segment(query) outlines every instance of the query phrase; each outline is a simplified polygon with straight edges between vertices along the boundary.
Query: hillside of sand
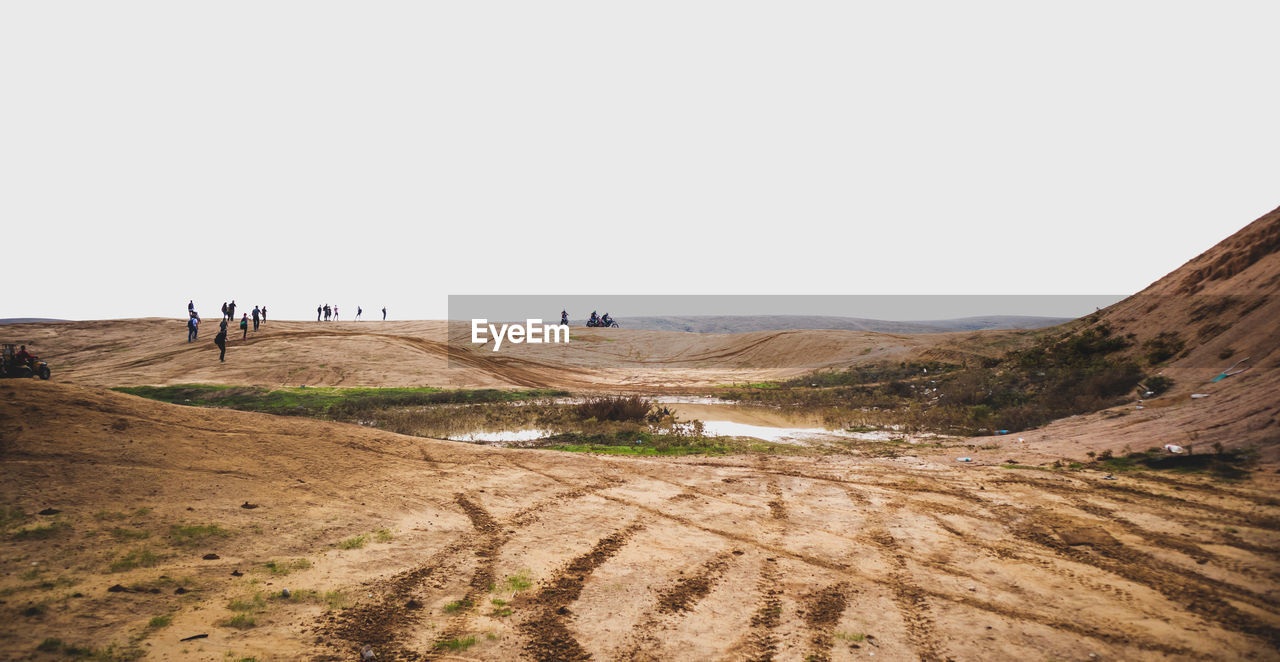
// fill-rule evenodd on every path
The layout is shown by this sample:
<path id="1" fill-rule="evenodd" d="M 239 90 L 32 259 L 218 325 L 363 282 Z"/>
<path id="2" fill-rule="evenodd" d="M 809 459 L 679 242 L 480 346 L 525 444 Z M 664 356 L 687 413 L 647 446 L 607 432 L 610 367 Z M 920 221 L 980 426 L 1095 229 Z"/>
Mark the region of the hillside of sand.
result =
<path id="1" fill-rule="evenodd" d="M 521 350 L 497 358 L 480 350 L 449 367 L 444 323 L 360 324 L 276 323 L 230 349 L 228 364 L 217 364 L 207 340 L 187 346 L 181 322 L 154 320 L 9 326 L 54 363 L 54 381 L 0 381 L 0 615 L 0 658 L 17 659 L 357 660 L 492 659 L 896 660 L 1147 659 L 1273 659 L 1280 642 L 1280 510 L 1274 459 L 1276 421 L 1277 215 L 1272 213 L 1136 296 L 1075 325 L 1109 323 L 1144 353 L 1150 340 L 1182 341 L 1164 369 L 1176 386 L 1162 397 L 1063 420 L 1022 435 L 970 440 L 961 464 L 952 449 L 883 454 L 629 458 L 481 447 L 313 420 L 163 404 L 105 390 L 109 385 L 195 382 L 285 384 L 625 387 L 650 388 L 792 375 L 873 358 L 972 355 L 1018 341 L 1016 336 L 893 337 L 851 332 L 767 333 L 722 337 L 591 332 L 557 358 Z M 1169 472 L 1055 471 L 1021 465 L 1125 445 L 1141 448 L 1186 441 L 1260 446 L 1264 463 L 1233 481 Z M 1213 382 L 1223 368 L 1243 358 L 1249 370 Z"/>
<path id="2" fill-rule="evenodd" d="M 388 434 L 356 426 L 162 404 L 94 388 L 27 381 L 0 383 L 6 533 L 0 541 L 4 626 L 0 628 L 0 657 L 54 660 L 71 651 L 94 651 L 102 659 L 358 659 L 366 648 L 380 659 L 867 659 L 1087 659 L 1268 659 L 1280 643 L 1278 478 L 1269 472 L 1229 486 L 1202 478 L 1135 474 L 1112 482 L 1093 472 L 1073 474 L 960 465 L 948 457 L 746 457 L 635 459 L 482 447 Z"/>

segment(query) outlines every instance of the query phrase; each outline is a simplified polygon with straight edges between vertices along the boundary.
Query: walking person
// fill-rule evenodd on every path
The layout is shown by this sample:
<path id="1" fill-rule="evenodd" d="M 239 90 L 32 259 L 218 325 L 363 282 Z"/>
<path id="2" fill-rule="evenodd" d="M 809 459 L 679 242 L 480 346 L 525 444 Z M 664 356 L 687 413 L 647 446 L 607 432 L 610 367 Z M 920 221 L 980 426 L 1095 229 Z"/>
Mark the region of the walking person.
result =
<path id="1" fill-rule="evenodd" d="M 267 318 L 267 310 L 264 304 L 261 308 L 261 312 L 262 324 L 265 325 Z"/>
<path id="2" fill-rule="evenodd" d="M 255 332 L 258 330 L 260 319 L 260 310 L 256 305 L 252 311 L 252 315 L 253 329 Z"/>
<path id="3" fill-rule="evenodd" d="M 362 313 L 362 308 L 359 306 L 357 306 L 357 312 L 355 316 L 355 321 L 359 321 Z"/>
<path id="4" fill-rule="evenodd" d="M 193 300 L 189 300 L 188 307 L 189 317 L 193 312 L 194 314 L 194 307 Z"/>
<path id="5" fill-rule="evenodd" d="M 227 302 L 224 302 L 221 309 L 223 318 L 226 319 L 228 314 Z"/>
<path id="6" fill-rule="evenodd" d="M 189 317 L 187 325 L 188 327 L 188 344 L 199 338 L 198 337 L 198 328 L 199 318 L 193 315 Z"/>
<path id="7" fill-rule="evenodd" d="M 385 306 L 381 309 L 382 315 L 382 320 L 384 321 L 386 320 L 387 310 Z"/>
<path id="8" fill-rule="evenodd" d="M 338 311 L 338 307 L 336 304 L 333 308 L 333 321 L 338 321 L 339 317 Z"/>
<path id="9" fill-rule="evenodd" d="M 233 299 L 228 306 L 228 320 L 234 320 L 234 315 L 236 307 L 236 303 Z"/>
<path id="10" fill-rule="evenodd" d="M 326 303 L 324 306 L 324 321 L 330 321 L 332 312 L 330 305 Z"/>
<path id="11" fill-rule="evenodd" d="M 240 327 L 243 333 L 242 340 L 247 340 L 247 335 L 249 323 L 248 314 L 244 313 L 242 318 L 240 322 Z"/>
<path id="12" fill-rule="evenodd" d="M 317 322 L 321 321 L 322 307 L 323 306 L 318 306 L 317 309 Z"/>
<path id="13" fill-rule="evenodd" d="M 220 351 L 220 362 L 225 362 L 226 339 L 225 320 L 222 322 L 223 327 L 215 337 L 214 342 Z"/>

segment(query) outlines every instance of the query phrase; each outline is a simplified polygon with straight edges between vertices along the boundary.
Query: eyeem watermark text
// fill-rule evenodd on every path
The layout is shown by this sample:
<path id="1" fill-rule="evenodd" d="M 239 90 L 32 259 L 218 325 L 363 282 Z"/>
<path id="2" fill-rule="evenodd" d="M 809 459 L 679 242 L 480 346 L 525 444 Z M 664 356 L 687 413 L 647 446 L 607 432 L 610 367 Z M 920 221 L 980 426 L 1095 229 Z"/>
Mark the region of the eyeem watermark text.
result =
<path id="1" fill-rule="evenodd" d="M 525 342 L 533 344 L 548 343 L 570 343 L 569 326 L 544 324 L 541 319 L 527 319 L 525 325 L 489 324 L 487 319 L 478 319 L 472 318 L 471 343 L 484 345 L 491 336 L 494 342 L 492 351 L 498 351 L 504 339 L 515 344 Z"/>

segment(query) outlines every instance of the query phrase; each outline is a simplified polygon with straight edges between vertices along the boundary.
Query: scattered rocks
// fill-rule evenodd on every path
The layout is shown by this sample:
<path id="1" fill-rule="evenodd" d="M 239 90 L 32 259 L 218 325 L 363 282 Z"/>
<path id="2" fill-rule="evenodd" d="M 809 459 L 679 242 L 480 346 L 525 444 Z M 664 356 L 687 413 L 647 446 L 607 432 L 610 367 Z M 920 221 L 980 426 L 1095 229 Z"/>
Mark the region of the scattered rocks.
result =
<path id="1" fill-rule="evenodd" d="M 189 592 L 187 588 L 181 587 L 179 587 L 173 592 L 178 595 L 182 595 L 187 593 Z"/>
<path id="2" fill-rule="evenodd" d="M 62 511 L 56 509 L 50 508 L 46 508 L 38 512 L 39 515 L 46 516 L 56 515 L 61 513 Z"/>
<path id="3" fill-rule="evenodd" d="M 220 559 L 220 556 L 214 553 L 208 553 L 201 558 L 204 560 L 216 560 Z"/>
<path id="4" fill-rule="evenodd" d="M 376 655 L 371 647 L 365 646 L 361 651 L 361 658 L 364 660 L 370 660 L 375 659 Z"/>
<path id="5" fill-rule="evenodd" d="M 281 597 L 287 599 L 291 597 L 291 592 L 289 589 L 285 588 L 281 590 Z"/>
<path id="6" fill-rule="evenodd" d="M 129 589 L 120 584 L 114 584 L 106 590 L 111 593 L 128 592 Z"/>
<path id="7" fill-rule="evenodd" d="M 407 609 L 415 610 L 423 608 L 423 603 L 415 598 L 411 598 L 405 605 Z"/>
<path id="8" fill-rule="evenodd" d="M 237 569 L 232 571 L 231 576 L 238 577 L 243 576 L 243 573 L 241 572 Z"/>

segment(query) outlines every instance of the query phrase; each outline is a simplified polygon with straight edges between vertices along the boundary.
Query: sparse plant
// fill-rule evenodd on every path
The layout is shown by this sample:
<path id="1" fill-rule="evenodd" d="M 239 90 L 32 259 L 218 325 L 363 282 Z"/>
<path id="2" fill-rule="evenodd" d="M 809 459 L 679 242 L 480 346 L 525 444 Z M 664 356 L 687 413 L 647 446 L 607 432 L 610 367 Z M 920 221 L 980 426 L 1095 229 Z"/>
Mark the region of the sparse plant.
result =
<path id="1" fill-rule="evenodd" d="M 435 647 L 446 649 L 453 651 L 460 651 L 465 650 L 476 643 L 476 639 L 473 635 L 463 638 L 455 638 L 438 642 Z"/>
<path id="2" fill-rule="evenodd" d="M 339 548 L 348 550 L 353 549 L 359 549 L 364 547 L 368 539 L 366 535 L 358 535 L 341 541 L 337 544 Z"/>
<path id="3" fill-rule="evenodd" d="M 134 569 L 140 567 L 153 567 L 159 563 L 160 557 L 150 550 L 144 547 L 140 547 L 131 550 L 112 561 L 109 567 L 111 572 L 122 572 Z"/>
<path id="4" fill-rule="evenodd" d="M 166 615 L 156 616 L 149 620 L 148 627 L 155 629 L 164 628 L 171 624 L 172 620 L 172 616 L 167 614 Z"/>
<path id="5" fill-rule="evenodd" d="M 443 608 L 443 612 L 449 614 L 456 613 L 471 606 L 470 601 L 464 598 L 447 604 Z"/>
<path id="6" fill-rule="evenodd" d="M 387 543 L 394 539 L 394 535 L 389 529 L 384 528 L 374 532 L 375 541 L 379 543 Z"/>
<path id="7" fill-rule="evenodd" d="M 238 613 L 221 623 L 222 626 L 239 629 L 249 629 L 257 626 L 256 621 L 254 617 L 246 613 Z"/>
<path id="8" fill-rule="evenodd" d="M 171 540 L 175 545 L 184 546 L 194 546 L 216 538 L 228 537 L 232 533 L 216 524 L 194 525 L 181 525 L 175 524 L 170 527 L 169 535 Z"/>

